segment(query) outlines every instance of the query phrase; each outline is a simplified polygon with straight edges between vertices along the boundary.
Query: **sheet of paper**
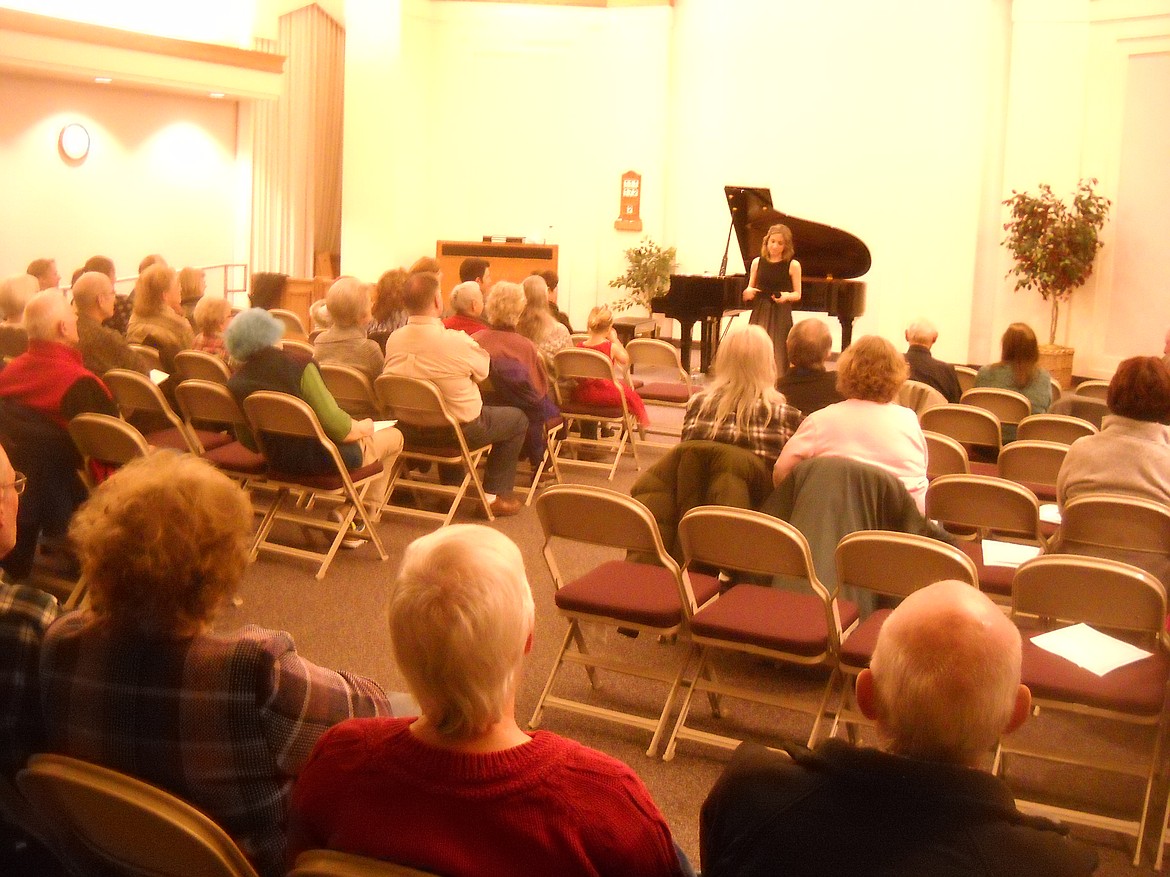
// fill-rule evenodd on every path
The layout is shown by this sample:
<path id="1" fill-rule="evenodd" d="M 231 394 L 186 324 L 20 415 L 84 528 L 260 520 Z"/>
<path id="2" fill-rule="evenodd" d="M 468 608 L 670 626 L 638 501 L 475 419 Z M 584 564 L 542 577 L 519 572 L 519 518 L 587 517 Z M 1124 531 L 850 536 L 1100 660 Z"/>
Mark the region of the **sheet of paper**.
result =
<path id="1" fill-rule="evenodd" d="M 985 539 L 981 542 L 983 554 L 983 562 L 985 566 L 994 566 L 1015 568 L 1027 560 L 1039 555 L 1040 547 L 1035 545 L 1021 544 L 989 539 Z"/>
<path id="2" fill-rule="evenodd" d="M 157 385 L 161 385 L 161 383 L 168 379 L 170 375 L 162 370 L 156 369 L 151 369 L 149 376 L 152 381 Z"/>
<path id="3" fill-rule="evenodd" d="M 1103 676 L 1111 671 L 1151 656 L 1152 653 L 1099 631 L 1083 623 L 1030 637 L 1034 644 L 1075 664 L 1099 676 Z"/>
<path id="4" fill-rule="evenodd" d="M 1039 510 L 1040 521 L 1056 525 L 1060 525 L 1062 519 L 1060 511 L 1055 503 L 1042 503 Z"/>
<path id="5" fill-rule="evenodd" d="M 375 420 L 373 423 L 373 430 L 376 432 L 388 428 L 394 427 L 398 420 Z"/>

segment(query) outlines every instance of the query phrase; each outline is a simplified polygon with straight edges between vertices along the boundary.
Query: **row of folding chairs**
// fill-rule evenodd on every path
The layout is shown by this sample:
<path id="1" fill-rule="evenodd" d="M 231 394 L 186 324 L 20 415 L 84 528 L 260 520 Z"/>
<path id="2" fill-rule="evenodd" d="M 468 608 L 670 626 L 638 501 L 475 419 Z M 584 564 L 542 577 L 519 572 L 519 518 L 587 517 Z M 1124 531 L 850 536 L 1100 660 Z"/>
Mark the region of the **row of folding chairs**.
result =
<path id="1" fill-rule="evenodd" d="M 843 537 L 836 550 L 839 590 L 831 593 L 818 579 L 806 539 L 789 524 L 755 511 L 712 506 L 691 509 L 678 524 L 684 562 L 676 563 L 665 550 L 653 516 L 633 498 L 600 488 L 563 484 L 547 490 L 535 503 L 544 534 L 543 553 L 555 587 L 554 603 L 568 627 L 528 726 L 538 727 L 548 707 L 639 728 L 651 734 L 647 755 L 672 759 L 679 741 L 690 740 L 732 749 L 738 738 L 690 726 L 693 696 L 705 692 L 713 718 L 722 717 L 724 696 L 812 714 L 810 745 L 823 734 L 853 733 L 863 719 L 856 707 L 853 682 L 867 665 L 889 609 L 880 609 L 864 618 L 848 595 L 869 591 L 889 604 L 932 582 L 953 578 L 977 588 L 986 585 L 977 555 L 922 536 L 866 530 Z M 1048 553 L 1007 569 L 1005 599 L 1014 619 L 1028 632 L 1085 622 L 1151 649 L 1152 657 L 1101 679 L 1025 641 L 1023 681 L 1031 686 L 1039 709 L 1084 714 L 1153 728 L 1153 743 L 1140 759 L 1093 763 L 1146 780 L 1141 814 L 1132 819 L 1107 818 L 1095 813 L 1057 810 L 1034 801 L 1025 805 L 1031 810 L 1117 830 L 1137 838 L 1140 857 L 1166 722 L 1170 656 L 1165 632 L 1166 594 L 1160 582 L 1139 568 L 1108 559 Z M 755 656 L 788 665 L 825 667 L 830 675 L 815 702 L 776 691 L 773 672 L 733 684 L 720 679 L 715 665 L 730 653 Z M 605 704 L 597 695 L 602 670 L 656 682 L 668 690 L 656 716 Z M 615 629 L 679 643 L 665 666 L 613 646 Z M 581 565 L 580 543 L 628 552 L 570 575 L 561 569 L 567 559 Z M 1056 749 L 1016 749 L 1004 743 L 996 754 L 995 769 L 1002 774 L 1014 754 L 1069 762 Z M 582 697 L 555 690 L 567 665 L 582 666 L 590 688 Z M 801 591 L 742 581 L 727 587 L 715 573 L 769 580 L 777 576 L 801 580 Z M 933 483 L 936 506 L 951 507 L 947 480 Z M 1004 518 L 993 523 L 1030 531 L 1043 553 L 1037 525 L 1018 525 Z M 631 556 L 655 559 L 655 564 L 632 561 Z"/>

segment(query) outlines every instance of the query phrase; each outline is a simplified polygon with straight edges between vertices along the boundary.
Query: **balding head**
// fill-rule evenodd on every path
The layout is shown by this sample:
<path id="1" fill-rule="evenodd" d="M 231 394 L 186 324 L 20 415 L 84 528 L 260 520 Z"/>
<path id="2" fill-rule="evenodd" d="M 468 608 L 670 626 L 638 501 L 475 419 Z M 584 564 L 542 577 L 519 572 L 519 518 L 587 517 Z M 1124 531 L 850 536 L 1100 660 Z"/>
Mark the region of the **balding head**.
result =
<path id="1" fill-rule="evenodd" d="M 107 275 L 92 271 L 82 274 L 71 288 L 74 306 L 78 313 L 100 321 L 112 316 L 114 310 L 113 306 L 115 297 L 112 283 Z"/>
<path id="2" fill-rule="evenodd" d="M 911 322 L 905 332 L 905 338 L 909 344 L 918 345 L 930 348 L 937 341 L 938 335 L 937 327 L 927 319 L 920 317 Z"/>
<path id="3" fill-rule="evenodd" d="M 874 719 L 891 752 L 911 758 L 972 766 L 978 763 L 1001 735 L 1015 729 L 1027 716 L 1031 701 L 1027 688 L 1020 684 L 1021 642 L 1017 629 L 985 595 L 967 584 L 946 580 L 916 591 L 904 600 L 883 625 L 869 668 L 857 680 L 858 703 L 867 716 Z"/>
<path id="4" fill-rule="evenodd" d="M 409 314 L 413 316 L 438 316 L 442 306 L 439 279 L 437 275 L 427 272 L 409 274 L 404 284 L 402 295 L 403 302 Z"/>
<path id="5" fill-rule="evenodd" d="M 56 289 L 49 289 L 38 293 L 29 300 L 24 313 L 23 324 L 30 340 L 58 342 L 76 346 L 78 341 L 76 312 L 68 304 L 63 293 Z"/>
<path id="6" fill-rule="evenodd" d="M 832 345 L 832 339 L 828 328 L 821 319 L 809 318 L 798 322 L 789 333 L 786 344 L 790 362 L 795 367 L 823 370 Z"/>

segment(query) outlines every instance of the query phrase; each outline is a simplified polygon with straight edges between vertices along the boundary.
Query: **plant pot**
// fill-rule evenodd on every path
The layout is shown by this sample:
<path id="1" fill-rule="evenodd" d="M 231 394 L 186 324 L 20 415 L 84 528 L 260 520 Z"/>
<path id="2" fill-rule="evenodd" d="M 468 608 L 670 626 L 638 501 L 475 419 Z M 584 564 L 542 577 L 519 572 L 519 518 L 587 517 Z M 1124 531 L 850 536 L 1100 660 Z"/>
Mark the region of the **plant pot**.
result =
<path id="1" fill-rule="evenodd" d="M 1053 378 L 1059 383 L 1062 389 L 1067 390 L 1072 388 L 1072 366 L 1075 352 L 1074 348 L 1058 345 L 1040 344 L 1039 349 L 1039 358 L 1038 365 L 1048 371 Z"/>

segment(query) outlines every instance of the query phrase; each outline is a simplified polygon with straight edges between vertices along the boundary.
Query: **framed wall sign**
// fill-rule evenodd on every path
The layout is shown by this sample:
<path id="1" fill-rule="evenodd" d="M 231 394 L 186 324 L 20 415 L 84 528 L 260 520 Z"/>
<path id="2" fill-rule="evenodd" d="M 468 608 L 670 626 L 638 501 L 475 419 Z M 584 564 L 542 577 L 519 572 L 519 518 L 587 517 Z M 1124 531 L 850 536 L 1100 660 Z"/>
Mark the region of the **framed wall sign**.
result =
<path id="1" fill-rule="evenodd" d="M 641 181 L 643 176 L 631 170 L 622 175 L 619 217 L 614 223 L 614 227 L 619 230 L 630 231 L 641 231 L 643 226 L 640 216 Z"/>

